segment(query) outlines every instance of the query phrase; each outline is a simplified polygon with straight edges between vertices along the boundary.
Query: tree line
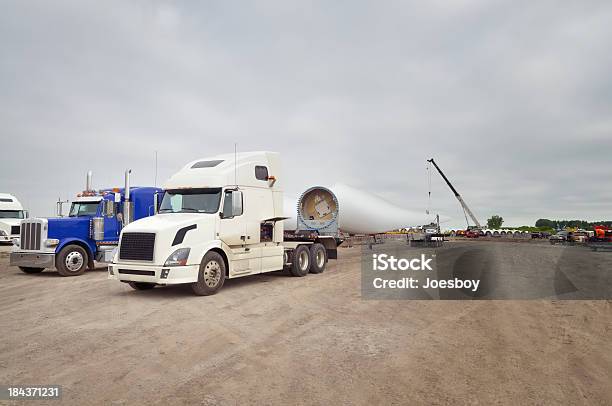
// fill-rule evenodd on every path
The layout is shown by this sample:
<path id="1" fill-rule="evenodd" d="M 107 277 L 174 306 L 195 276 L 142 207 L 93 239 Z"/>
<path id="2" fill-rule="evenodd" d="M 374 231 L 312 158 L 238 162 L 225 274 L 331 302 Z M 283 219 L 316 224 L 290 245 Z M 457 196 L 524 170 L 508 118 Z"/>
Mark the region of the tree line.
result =
<path id="1" fill-rule="evenodd" d="M 563 229 L 567 227 L 584 229 L 591 230 L 596 225 L 603 225 L 608 227 L 612 227 L 612 221 L 602 221 L 590 222 L 583 220 L 558 220 L 542 219 L 538 219 L 535 224 L 536 227 L 541 228 L 559 229 Z"/>

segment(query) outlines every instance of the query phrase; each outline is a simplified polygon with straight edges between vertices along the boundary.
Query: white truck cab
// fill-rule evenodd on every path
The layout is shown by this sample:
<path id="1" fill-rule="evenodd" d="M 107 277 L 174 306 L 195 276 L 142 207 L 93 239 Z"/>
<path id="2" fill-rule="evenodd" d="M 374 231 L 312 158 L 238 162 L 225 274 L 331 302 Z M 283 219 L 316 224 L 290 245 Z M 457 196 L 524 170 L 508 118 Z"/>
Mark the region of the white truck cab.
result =
<path id="1" fill-rule="evenodd" d="M 326 246 L 315 240 L 284 242 L 283 195 L 280 172 L 279 154 L 271 152 L 249 152 L 246 153 L 222 155 L 190 162 L 164 184 L 164 192 L 156 215 L 133 222 L 124 228 L 121 233 L 119 249 L 109 267 L 109 278 L 128 283 L 136 290 L 149 289 L 157 285 L 190 284 L 195 294 L 211 295 L 221 288 L 225 279 L 281 270 L 288 265 L 295 276 L 323 272 L 327 260 Z"/>
<path id="2" fill-rule="evenodd" d="M 0 243 L 12 243 L 12 240 L 19 237 L 21 220 L 27 218 L 28 214 L 23 208 L 18 199 L 13 195 L 5 193 L 0 193 Z"/>

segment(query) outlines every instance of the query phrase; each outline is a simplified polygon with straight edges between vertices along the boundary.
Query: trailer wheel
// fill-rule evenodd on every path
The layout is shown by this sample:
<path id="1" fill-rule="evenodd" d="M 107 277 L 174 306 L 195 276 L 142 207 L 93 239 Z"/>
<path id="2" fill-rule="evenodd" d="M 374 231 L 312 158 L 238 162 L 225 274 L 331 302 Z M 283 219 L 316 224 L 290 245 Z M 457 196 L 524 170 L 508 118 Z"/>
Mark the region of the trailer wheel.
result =
<path id="1" fill-rule="evenodd" d="M 88 266 L 89 260 L 87 252 L 80 246 L 72 244 L 65 247 L 61 250 L 56 260 L 56 267 L 60 276 L 76 276 L 84 273 Z"/>
<path id="2" fill-rule="evenodd" d="M 290 271 L 293 276 L 300 277 L 306 276 L 309 272 L 311 267 L 310 255 L 310 251 L 306 245 L 298 245 L 294 251 L 292 257 L 292 262 L 291 266 Z"/>
<path id="3" fill-rule="evenodd" d="M 45 269 L 43 268 L 25 267 L 21 267 L 20 265 L 19 269 L 23 272 L 29 274 L 39 273 L 43 271 Z"/>
<path id="4" fill-rule="evenodd" d="M 128 282 L 128 284 L 132 289 L 137 290 L 149 290 L 154 288 L 156 284 L 151 283 L 141 282 Z"/>
<path id="5" fill-rule="evenodd" d="M 325 248 L 321 243 L 317 243 L 312 245 L 310 249 L 310 260 L 311 264 L 310 269 L 310 273 L 317 274 L 321 273 L 325 270 L 327 259 L 327 253 Z"/>
<path id="6" fill-rule="evenodd" d="M 205 255 L 201 263 L 197 282 L 191 283 L 192 290 L 196 295 L 203 296 L 213 295 L 223 286 L 226 273 L 226 267 L 223 258 L 219 253 L 211 251 Z"/>

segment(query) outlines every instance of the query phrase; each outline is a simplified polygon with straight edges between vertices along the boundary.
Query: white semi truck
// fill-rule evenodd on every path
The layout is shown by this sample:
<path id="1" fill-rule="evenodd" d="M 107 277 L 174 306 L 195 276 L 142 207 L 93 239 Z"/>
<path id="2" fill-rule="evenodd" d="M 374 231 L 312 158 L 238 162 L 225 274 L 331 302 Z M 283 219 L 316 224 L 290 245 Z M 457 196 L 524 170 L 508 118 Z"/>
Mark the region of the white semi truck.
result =
<path id="1" fill-rule="evenodd" d="M 28 214 L 23 208 L 18 199 L 13 195 L 5 193 L 0 193 L 0 243 L 5 243 L 12 244 L 13 239 L 18 238 L 20 234 L 20 226 L 22 219 L 27 218 Z"/>
<path id="2" fill-rule="evenodd" d="M 109 278 L 127 283 L 136 290 L 150 289 L 158 285 L 189 284 L 196 295 L 212 295 L 223 286 L 225 279 L 288 269 L 292 275 L 302 277 L 310 273 L 322 273 L 325 269 L 328 259 L 335 259 L 338 245 L 337 230 L 338 205 L 330 191 L 324 188 L 311 188 L 301 199 L 298 207 L 304 219 L 300 231 L 285 232 L 282 183 L 279 154 L 272 152 L 250 152 L 246 153 L 222 155 L 190 162 L 165 183 L 157 214 L 128 224 L 121 232 L 119 248 L 109 268 Z"/>

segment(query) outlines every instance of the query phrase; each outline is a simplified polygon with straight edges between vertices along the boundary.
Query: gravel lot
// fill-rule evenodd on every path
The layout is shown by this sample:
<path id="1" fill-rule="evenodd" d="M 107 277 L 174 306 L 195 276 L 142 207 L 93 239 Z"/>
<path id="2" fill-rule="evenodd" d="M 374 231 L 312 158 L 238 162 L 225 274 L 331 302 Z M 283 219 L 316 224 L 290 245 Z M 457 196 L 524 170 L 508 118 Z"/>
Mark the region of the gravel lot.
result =
<path id="1" fill-rule="evenodd" d="M 445 301 L 419 300 L 374 301 L 361 299 L 360 247 L 340 249 L 340 260 L 331 262 L 326 273 L 299 278 L 274 273 L 228 281 L 219 295 L 195 298 L 187 287 L 170 287 L 138 292 L 107 278 L 103 267 L 79 277 L 63 278 L 51 270 L 29 276 L 8 265 L 8 246 L 0 250 L 0 384 L 61 384 L 64 389 L 63 403 L 70 404 L 315 404 L 612 404 L 612 305 L 610 300 L 503 300 Z M 550 273 L 564 265 L 566 273 L 579 268 L 612 272 L 612 253 L 578 252 L 580 266 L 574 254 L 567 258 L 559 248 L 546 245 L 472 241 L 447 244 L 452 247 L 473 246 L 494 251 L 499 264 L 517 269 L 528 265 L 530 273 Z"/>

